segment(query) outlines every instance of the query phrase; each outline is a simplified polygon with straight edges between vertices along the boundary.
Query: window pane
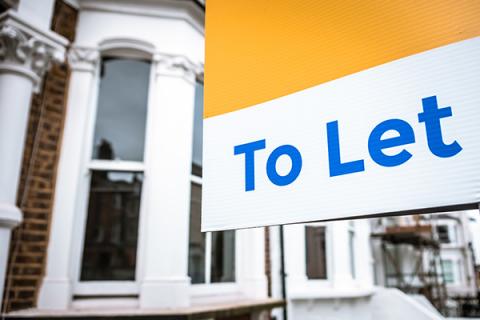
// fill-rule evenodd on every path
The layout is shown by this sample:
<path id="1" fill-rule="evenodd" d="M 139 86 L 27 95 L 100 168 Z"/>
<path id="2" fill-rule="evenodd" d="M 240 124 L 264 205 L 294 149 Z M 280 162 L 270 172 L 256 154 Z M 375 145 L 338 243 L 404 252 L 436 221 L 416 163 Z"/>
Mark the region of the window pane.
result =
<path id="1" fill-rule="evenodd" d="M 103 59 L 102 64 L 98 100 L 94 140 L 93 159 L 114 159 L 132 161 L 143 161 L 145 133 L 150 67 L 148 62 L 130 59 Z"/>
<path id="2" fill-rule="evenodd" d="M 437 229 L 438 236 L 441 243 L 450 243 L 450 240 L 448 226 L 446 225 L 440 225 L 436 227 Z"/>
<path id="3" fill-rule="evenodd" d="M 235 231 L 229 230 L 230 231 L 212 232 L 212 244 L 211 267 L 211 283 L 220 282 L 235 282 Z"/>
<path id="4" fill-rule="evenodd" d="M 306 230 L 306 271 L 308 279 L 327 279 L 326 251 L 326 233 L 325 235 L 326 228 L 323 226 L 317 227 L 307 226 L 305 232 Z"/>
<path id="5" fill-rule="evenodd" d="M 202 176 L 202 150 L 203 128 L 203 85 L 198 83 L 196 86 L 195 97 L 194 125 L 193 130 L 194 130 L 193 143 L 192 169 L 193 175 Z"/>
<path id="6" fill-rule="evenodd" d="M 193 183 L 191 185 L 191 195 L 190 218 L 189 245 L 189 250 L 188 273 L 191 279 L 192 284 L 205 283 L 205 233 L 201 233 L 201 186 Z"/>
<path id="7" fill-rule="evenodd" d="M 92 171 L 90 194 L 82 263 L 81 276 L 81 281 L 120 280 L 135 280 L 136 257 L 140 203 L 143 174 L 130 172 L 98 171 Z"/>
<path id="8" fill-rule="evenodd" d="M 453 267 L 453 262 L 450 260 L 443 260 L 441 261 L 444 275 L 445 282 L 448 283 L 454 283 L 455 281 L 455 279 Z"/>

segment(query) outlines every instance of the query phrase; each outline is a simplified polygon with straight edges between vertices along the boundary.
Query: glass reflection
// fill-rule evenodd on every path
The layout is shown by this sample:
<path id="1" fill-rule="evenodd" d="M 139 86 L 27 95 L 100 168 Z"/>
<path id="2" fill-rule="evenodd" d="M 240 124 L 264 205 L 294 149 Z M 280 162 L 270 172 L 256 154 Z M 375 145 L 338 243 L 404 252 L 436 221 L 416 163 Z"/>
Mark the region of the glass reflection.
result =
<path id="1" fill-rule="evenodd" d="M 228 231 L 212 232 L 212 242 L 211 265 L 211 283 L 220 282 L 235 282 L 235 231 L 230 230 Z"/>
<path id="2" fill-rule="evenodd" d="M 102 62 L 101 77 L 99 89 L 94 142 L 93 159 L 114 160 L 143 161 L 145 133 L 150 67 L 148 62 L 130 59 L 122 59 L 104 58 Z M 105 152 L 107 148 L 109 152 Z"/>
<path id="3" fill-rule="evenodd" d="M 192 174 L 198 176 L 202 176 L 202 152 L 203 130 L 203 105 L 204 89 L 202 84 L 197 83 L 196 86 L 195 97 L 194 118 L 194 122 L 193 131 L 194 129 L 193 139 Z"/>
<path id="4" fill-rule="evenodd" d="M 191 183 L 191 196 L 190 219 L 189 242 L 189 251 L 188 274 L 190 276 L 192 284 L 205 283 L 205 249 L 206 251 L 205 242 L 206 242 L 205 233 L 201 233 L 201 193 L 202 189 L 200 185 Z"/>
<path id="5" fill-rule="evenodd" d="M 92 281 L 135 280 L 138 228 L 141 192 L 144 173 L 104 171 L 93 171 L 91 180 L 90 193 L 81 272 L 81 281 Z"/>
<path id="6" fill-rule="evenodd" d="M 306 246 L 306 272 L 308 279 L 327 279 L 327 272 L 326 249 L 326 228 L 323 226 L 313 227 L 315 226 L 306 226 L 305 230 Z"/>

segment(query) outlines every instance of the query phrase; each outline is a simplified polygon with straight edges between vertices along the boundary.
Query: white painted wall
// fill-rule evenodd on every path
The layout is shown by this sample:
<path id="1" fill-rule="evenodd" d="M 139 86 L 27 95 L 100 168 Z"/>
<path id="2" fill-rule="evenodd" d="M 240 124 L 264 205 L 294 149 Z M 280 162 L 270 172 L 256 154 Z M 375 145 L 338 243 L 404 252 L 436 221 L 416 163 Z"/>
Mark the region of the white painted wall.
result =
<path id="1" fill-rule="evenodd" d="M 424 320 L 440 320 L 444 319 L 443 317 L 420 302 L 396 289 L 391 289 L 379 288 L 373 296 L 371 302 L 371 309 L 372 315 L 371 319 L 394 320 L 403 320 L 407 319 Z"/>
<path id="2" fill-rule="evenodd" d="M 17 11 L 20 16 L 30 23 L 43 30 L 49 30 L 53 13 L 54 4 L 55 0 L 20 0 L 19 2 Z"/>
<path id="3" fill-rule="evenodd" d="M 290 308 L 289 319 L 296 320 L 315 320 L 319 319 L 326 320 L 339 320 L 346 319 L 367 320 L 376 319 L 371 317 L 372 309 L 370 302 L 370 297 L 365 297 L 352 299 L 350 298 L 344 298 L 340 299 L 336 298 L 314 299 L 304 300 L 295 300 L 291 302 Z"/>

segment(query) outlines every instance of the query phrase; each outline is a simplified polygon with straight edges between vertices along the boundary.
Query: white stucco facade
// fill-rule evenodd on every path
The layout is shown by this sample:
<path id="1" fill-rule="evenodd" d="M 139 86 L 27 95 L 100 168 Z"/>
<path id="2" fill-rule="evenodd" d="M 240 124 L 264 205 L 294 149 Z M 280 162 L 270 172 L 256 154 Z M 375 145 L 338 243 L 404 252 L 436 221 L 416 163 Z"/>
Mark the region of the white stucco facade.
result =
<path id="1" fill-rule="evenodd" d="M 79 15 L 75 42 L 69 53 L 71 72 L 65 127 L 58 173 L 46 273 L 37 303 L 40 309 L 61 309 L 116 305 L 142 308 L 185 307 L 203 303 L 229 301 L 245 298 L 266 298 L 266 279 L 264 271 L 264 252 L 263 229 L 239 230 L 236 236 L 236 282 L 228 283 L 192 285 L 188 273 L 188 248 L 195 78 L 203 72 L 204 55 L 203 10 L 190 1 L 78 1 Z M 136 274 L 135 281 L 119 282 L 84 282 L 78 281 L 86 217 L 90 170 L 102 170 L 103 161 L 91 161 L 91 154 L 98 88 L 100 60 L 105 54 L 115 57 L 139 58 L 152 62 L 148 98 L 144 162 L 140 163 L 124 162 L 118 164 L 117 170 L 138 170 L 145 174 L 141 203 Z M 94 296 L 98 298 L 75 301 L 78 296 Z M 114 299 L 116 295 L 129 298 Z M 98 299 L 103 296 L 111 298 Z"/>
<path id="2" fill-rule="evenodd" d="M 371 315 L 370 301 L 375 291 L 373 283 L 372 262 L 369 242 L 370 228 L 367 220 L 359 220 L 355 221 L 341 221 L 337 222 L 290 225 L 284 226 L 286 289 L 289 319 L 318 319 L 320 314 L 327 319 L 347 319 L 354 315 L 360 319 L 370 319 Z M 306 226 L 324 226 L 326 231 L 325 241 L 326 245 L 326 266 L 327 272 L 326 279 L 309 279 L 307 275 L 306 240 Z M 281 278 L 274 275 L 280 273 L 279 227 L 271 227 L 272 274 L 273 288 L 274 295 L 281 296 Z M 349 238 L 351 233 L 354 237 L 353 248 L 348 247 L 352 244 Z M 280 320 L 282 316 L 280 311 L 275 311 Z"/>

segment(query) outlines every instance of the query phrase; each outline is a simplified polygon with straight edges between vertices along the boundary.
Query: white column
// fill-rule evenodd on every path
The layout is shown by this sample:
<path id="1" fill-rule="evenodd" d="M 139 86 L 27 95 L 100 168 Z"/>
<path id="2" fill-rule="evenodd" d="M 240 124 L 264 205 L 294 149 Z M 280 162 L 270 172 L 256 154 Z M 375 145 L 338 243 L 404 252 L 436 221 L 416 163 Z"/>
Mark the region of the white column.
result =
<path id="1" fill-rule="evenodd" d="M 286 279 L 287 287 L 287 296 L 293 295 L 299 292 L 301 293 L 307 280 L 306 269 L 306 255 L 305 232 L 305 224 L 296 224 L 294 225 L 286 225 L 284 226 L 285 270 L 287 275 Z"/>
<path id="2" fill-rule="evenodd" d="M 242 258 L 237 262 L 237 266 L 240 266 L 240 270 L 238 270 L 239 277 L 238 281 L 245 296 L 249 298 L 267 298 L 267 280 L 265 272 L 265 237 L 264 228 L 253 228 L 249 229 L 240 230 L 236 232 L 238 238 L 239 248 L 241 250 L 240 254 L 236 256 Z"/>
<path id="3" fill-rule="evenodd" d="M 330 274 L 332 275 L 333 283 L 333 287 L 336 289 L 351 289 L 352 283 L 352 276 L 350 268 L 350 251 L 349 244 L 348 221 L 338 221 L 333 223 L 329 224 L 329 228 L 331 228 L 332 250 L 333 262 L 333 266 Z"/>
<path id="4" fill-rule="evenodd" d="M 148 115 L 145 182 L 146 206 L 145 224 L 143 239 L 144 246 L 142 262 L 143 268 L 140 292 L 140 307 L 145 308 L 178 307 L 189 305 L 188 248 L 190 190 L 195 80 L 195 66 L 182 57 L 162 56 L 154 56 L 156 75 L 152 88 L 153 92 Z"/>
<path id="5" fill-rule="evenodd" d="M 75 267 L 72 255 L 73 239 L 75 232 L 75 212 L 78 190 L 82 173 L 84 158 L 85 133 L 91 104 L 93 98 L 92 91 L 94 87 L 94 77 L 95 67 L 99 57 L 98 51 L 90 49 L 74 47 L 69 51 L 69 59 L 71 70 L 66 116 L 56 184 L 55 197 L 48 250 L 48 258 L 45 277 L 42 284 L 38 301 L 38 307 L 42 309 L 66 309 L 70 306 L 72 299 L 72 286 Z"/>
<path id="6" fill-rule="evenodd" d="M 370 221 L 365 219 L 355 220 L 356 230 L 356 251 L 355 260 L 356 270 L 358 282 L 361 287 L 365 289 L 369 289 L 373 288 L 374 283 L 373 274 L 374 261 L 372 253 L 371 239 L 370 235 L 371 235 Z"/>
<path id="7" fill-rule="evenodd" d="M 49 67 L 51 62 L 63 60 L 64 46 L 68 43 L 65 39 L 50 32 L 39 31 L 12 11 L 8 11 L 0 15 L 0 302 L 2 297 L 4 280 L 10 240 L 10 230 L 21 222 L 22 216 L 20 209 L 16 207 L 16 200 L 30 105 L 33 90 L 38 88 L 43 75 Z"/>

